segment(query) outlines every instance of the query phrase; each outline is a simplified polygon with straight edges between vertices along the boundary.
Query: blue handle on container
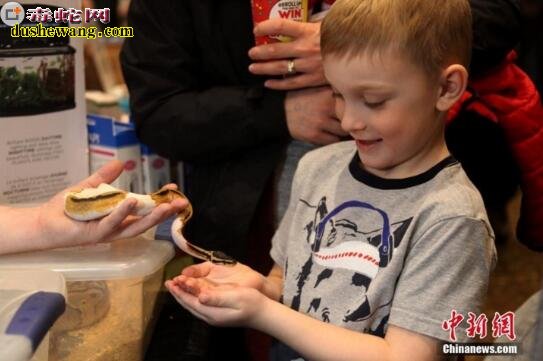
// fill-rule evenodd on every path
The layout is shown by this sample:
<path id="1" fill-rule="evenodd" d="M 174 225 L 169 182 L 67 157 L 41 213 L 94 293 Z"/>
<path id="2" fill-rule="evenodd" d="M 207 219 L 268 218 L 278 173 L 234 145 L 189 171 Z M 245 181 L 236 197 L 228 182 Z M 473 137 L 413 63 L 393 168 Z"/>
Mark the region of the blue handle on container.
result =
<path id="1" fill-rule="evenodd" d="M 24 336 L 31 340 L 33 352 L 38 346 L 45 335 L 49 330 L 53 324 L 65 310 L 65 300 L 63 295 L 59 293 L 39 291 L 33 294 L 24 301 L 14 315 L 4 334 L 20 335 Z"/>

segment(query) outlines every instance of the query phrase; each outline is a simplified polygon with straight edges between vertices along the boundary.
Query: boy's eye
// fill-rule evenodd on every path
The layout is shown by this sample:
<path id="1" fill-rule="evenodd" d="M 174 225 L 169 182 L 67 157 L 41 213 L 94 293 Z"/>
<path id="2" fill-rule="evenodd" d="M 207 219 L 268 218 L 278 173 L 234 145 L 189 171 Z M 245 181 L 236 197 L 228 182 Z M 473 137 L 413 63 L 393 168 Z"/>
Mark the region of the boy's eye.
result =
<path id="1" fill-rule="evenodd" d="M 372 108 L 372 109 L 377 108 L 383 105 L 387 101 L 385 100 L 380 100 L 382 101 L 375 102 L 371 102 L 365 101 L 364 103 L 367 107 Z"/>

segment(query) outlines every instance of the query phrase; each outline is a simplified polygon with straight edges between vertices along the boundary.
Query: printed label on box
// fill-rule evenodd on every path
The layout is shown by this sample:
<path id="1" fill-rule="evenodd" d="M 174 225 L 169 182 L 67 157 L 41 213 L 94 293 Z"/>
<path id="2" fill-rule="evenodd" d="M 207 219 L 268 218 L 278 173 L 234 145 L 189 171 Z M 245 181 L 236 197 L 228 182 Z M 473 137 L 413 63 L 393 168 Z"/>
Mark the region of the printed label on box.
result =
<path id="1" fill-rule="evenodd" d="M 0 134 L 0 203 L 35 203 L 45 201 L 61 190 L 80 181 L 88 176 L 87 132 L 85 119 L 86 109 L 84 97 L 85 84 L 82 40 L 66 38 L 27 38 L 23 41 L 13 42 L 10 33 L 10 27 L 2 23 L 0 27 L 0 126 L 2 130 Z M 80 1 L 72 1 L 46 0 L 46 4 L 52 7 L 67 7 L 80 6 Z M 24 6 L 32 1 L 17 1 Z"/>

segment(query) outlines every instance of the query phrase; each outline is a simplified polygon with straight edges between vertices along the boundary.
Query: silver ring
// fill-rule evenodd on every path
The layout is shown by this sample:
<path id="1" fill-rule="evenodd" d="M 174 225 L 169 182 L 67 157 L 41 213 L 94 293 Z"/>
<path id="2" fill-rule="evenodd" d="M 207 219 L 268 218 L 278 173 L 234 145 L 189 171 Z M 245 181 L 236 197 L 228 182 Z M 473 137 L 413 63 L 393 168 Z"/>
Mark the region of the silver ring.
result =
<path id="1" fill-rule="evenodd" d="M 289 59 L 287 62 L 287 75 L 292 75 L 296 73 L 295 65 L 294 60 L 295 59 Z"/>

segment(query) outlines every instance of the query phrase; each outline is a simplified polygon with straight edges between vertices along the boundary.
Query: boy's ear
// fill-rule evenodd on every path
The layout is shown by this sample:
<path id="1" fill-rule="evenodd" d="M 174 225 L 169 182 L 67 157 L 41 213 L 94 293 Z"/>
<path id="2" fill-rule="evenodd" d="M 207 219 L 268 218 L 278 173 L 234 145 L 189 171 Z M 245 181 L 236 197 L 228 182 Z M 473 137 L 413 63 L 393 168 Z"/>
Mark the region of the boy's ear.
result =
<path id="1" fill-rule="evenodd" d="M 439 80 L 440 84 L 438 98 L 436 104 L 437 110 L 444 112 L 451 108 L 456 101 L 460 98 L 466 88 L 468 79 L 468 72 L 461 64 L 452 64 L 443 70 Z"/>

